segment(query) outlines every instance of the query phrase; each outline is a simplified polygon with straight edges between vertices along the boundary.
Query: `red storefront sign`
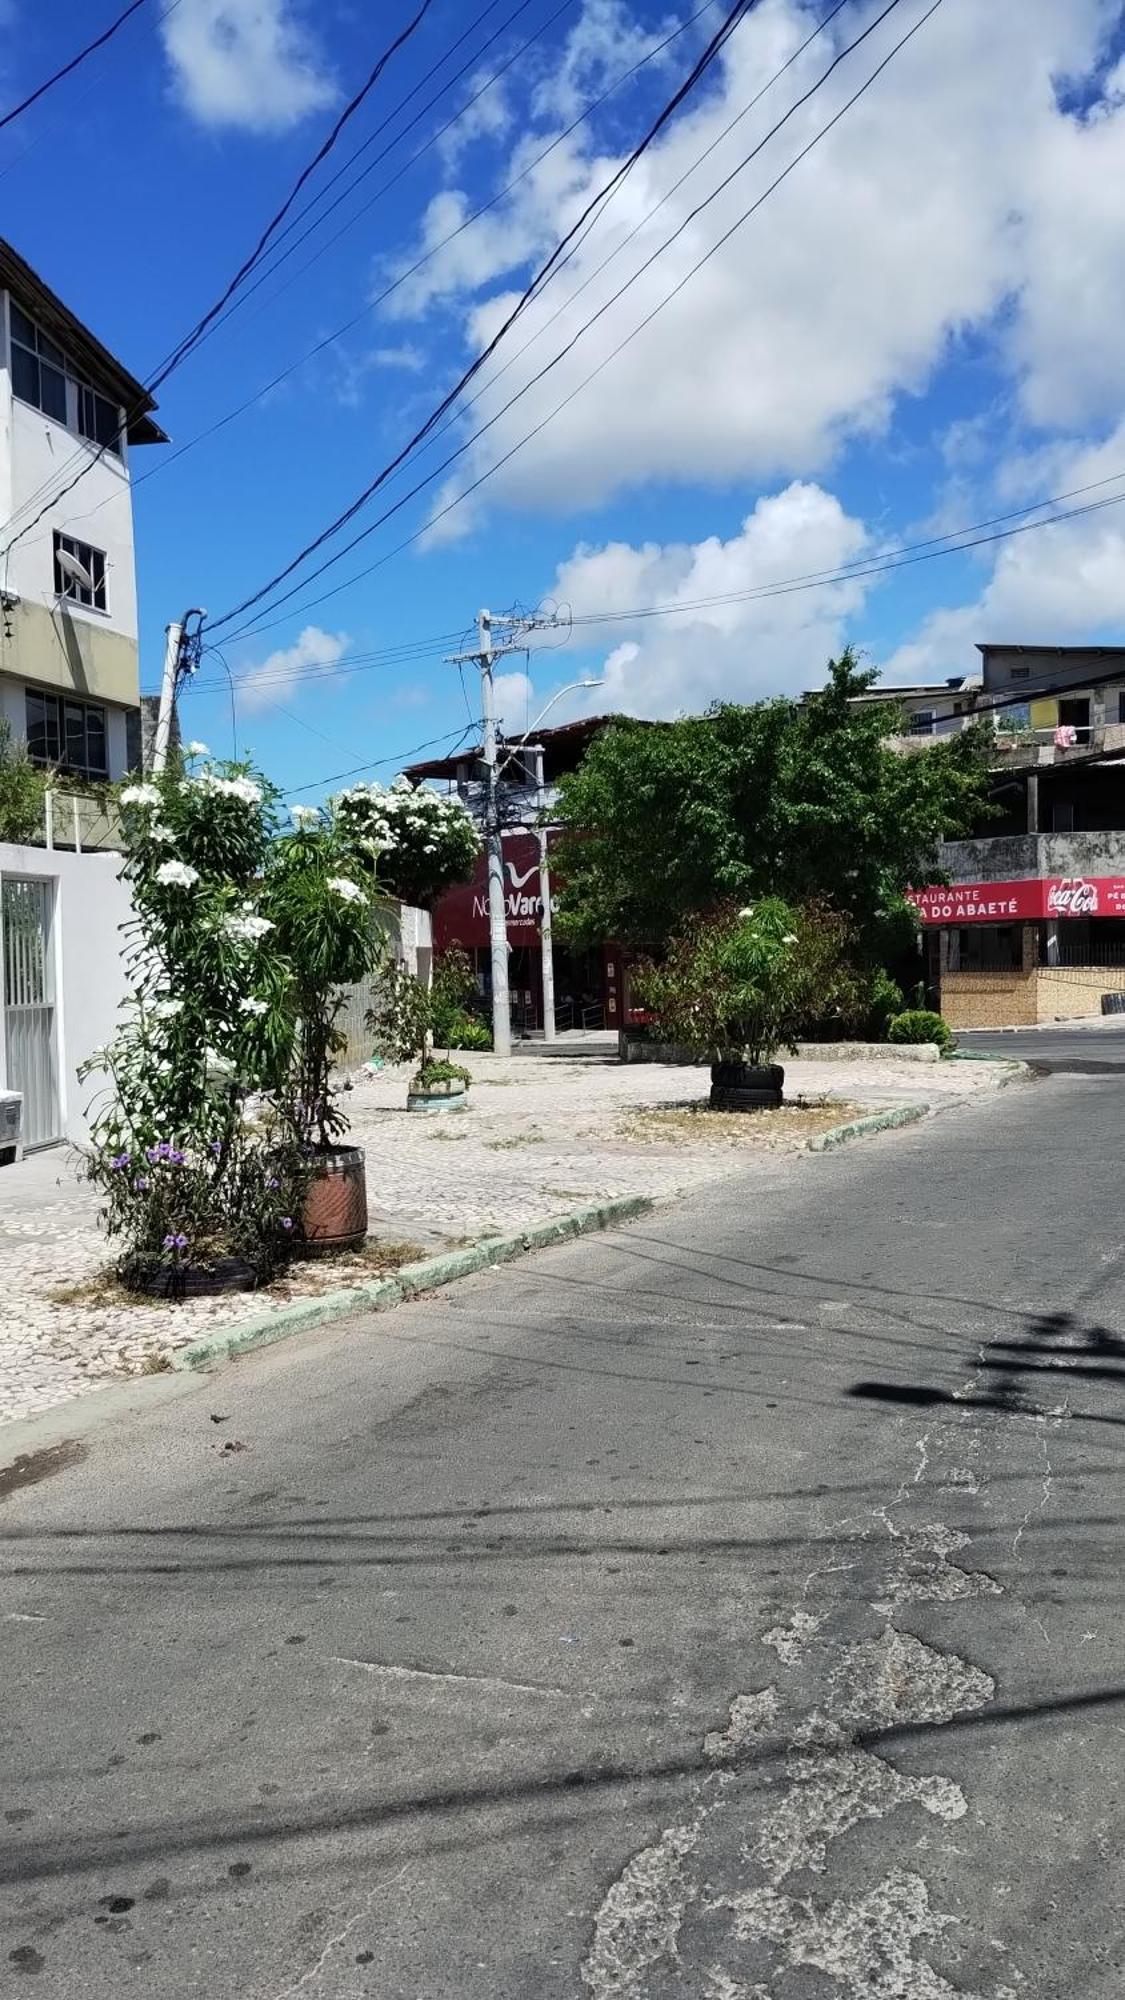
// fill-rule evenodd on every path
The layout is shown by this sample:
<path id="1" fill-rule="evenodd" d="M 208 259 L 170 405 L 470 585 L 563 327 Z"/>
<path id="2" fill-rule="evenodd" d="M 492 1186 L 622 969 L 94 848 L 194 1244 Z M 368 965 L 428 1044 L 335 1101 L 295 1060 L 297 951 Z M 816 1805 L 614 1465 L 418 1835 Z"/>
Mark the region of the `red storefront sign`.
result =
<path id="1" fill-rule="evenodd" d="M 961 884 L 907 892 L 926 926 L 1074 919 L 1093 916 L 1125 918 L 1125 877 L 1095 877 L 1041 878 Z"/>
<path id="2" fill-rule="evenodd" d="M 541 900 L 539 878 L 539 837 L 521 831 L 503 835 L 504 884 L 508 942 L 514 946 L 538 946 L 540 937 Z M 454 887 L 444 894 L 433 910 L 434 947 L 439 952 L 456 944 L 468 948 L 488 946 L 490 940 L 486 854 L 482 848 L 471 883 Z"/>

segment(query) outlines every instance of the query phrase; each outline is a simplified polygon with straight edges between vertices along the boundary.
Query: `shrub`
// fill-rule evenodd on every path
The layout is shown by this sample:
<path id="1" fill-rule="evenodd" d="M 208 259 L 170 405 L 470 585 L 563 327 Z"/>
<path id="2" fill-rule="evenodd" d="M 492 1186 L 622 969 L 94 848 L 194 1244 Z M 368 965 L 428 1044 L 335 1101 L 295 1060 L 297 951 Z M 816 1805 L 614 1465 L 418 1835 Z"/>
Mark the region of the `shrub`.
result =
<path id="1" fill-rule="evenodd" d="M 430 1058 L 421 1062 L 412 1083 L 423 1090 L 440 1083 L 462 1081 L 467 1087 L 472 1081 L 470 1072 L 462 1066 L 445 1060 Z"/>
<path id="2" fill-rule="evenodd" d="M 31 763 L 25 745 L 13 742 L 9 723 L 0 719 L 0 840 L 21 844 L 33 839 L 43 830 L 45 775 Z"/>
<path id="3" fill-rule="evenodd" d="M 739 911 L 729 908 L 688 920 L 671 942 L 661 963 L 639 963 L 633 978 L 634 991 L 652 1015 L 661 1037 L 710 1059 L 741 1058 L 753 1064 L 768 1062 L 779 1048 L 792 1046 L 831 969 L 832 953 L 820 923 L 803 946 L 799 915 L 778 898 L 769 898 L 752 908 Z"/>
<path id="4" fill-rule="evenodd" d="M 435 958 L 430 994 L 430 1034 L 435 1046 L 447 1049 L 489 1049 L 492 1041 L 490 1030 L 474 1011 L 479 996 L 476 976 L 467 953 L 455 944 Z"/>
<path id="5" fill-rule="evenodd" d="M 892 1043 L 905 1044 L 936 1044 L 943 1052 L 951 1045 L 953 1038 L 951 1030 L 941 1015 L 925 1009 L 911 1009 L 892 1017 L 887 1029 L 887 1040 Z"/>

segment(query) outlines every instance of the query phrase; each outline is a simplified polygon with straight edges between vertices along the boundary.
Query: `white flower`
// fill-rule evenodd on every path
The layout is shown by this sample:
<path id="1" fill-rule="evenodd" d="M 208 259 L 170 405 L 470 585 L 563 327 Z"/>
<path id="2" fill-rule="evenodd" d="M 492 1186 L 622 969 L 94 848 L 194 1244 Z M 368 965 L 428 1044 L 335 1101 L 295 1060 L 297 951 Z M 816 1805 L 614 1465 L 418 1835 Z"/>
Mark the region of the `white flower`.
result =
<path id="1" fill-rule="evenodd" d="M 194 788 L 214 796 L 223 796 L 235 798 L 248 805 L 257 805 L 261 803 L 262 794 L 260 787 L 247 778 L 223 779 L 210 770 L 204 770 L 189 781 Z"/>
<path id="2" fill-rule="evenodd" d="M 120 796 L 120 803 L 125 806 L 134 805 L 149 807 L 158 807 L 161 803 L 161 794 L 157 786 L 145 783 L 125 787 Z"/>
<path id="3" fill-rule="evenodd" d="M 754 906 L 747 906 L 739 910 L 738 914 L 740 921 L 745 921 L 751 919 L 754 914 Z"/>
<path id="4" fill-rule="evenodd" d="M 172 998 L 163 998 L 154 1004 L 151 1011 L 155 1017 L 161 1020 L 173 1019 L 182 1009 L 183 1004 L 180 1000 Z"/>
<path id="5" fill-rule="evenodd" d="M 155 880 L 163 886 L 191 887 L 199 878 L 198 871 L 188 864 L 174 860 L 165 861 L 157 870 Z"/>
<path id="6" fill-rule="evenodd" d="M 251 996 L 240 998 L 239 1008 L 242 1013 L 254 1016 L 260 1016 L 268 1012 L 267 1002 Z"/>
<path id="7" fill-rule="evenodd" d="M 329 878 L 328 887 L 346 901 L 352 902 L 363 899 L 364 892 L 357 884 L 347 878 L 341 877 Z"/>
<path id="8" fill-rule="evenodd" d="M 164 845 L 175 840 L 175 833 L 163 823 L 154 823 L 148 827 L 149 838 L 153 841 Z"/>
<path id="9" fill-rule="evenodd" d="M 271 920 L 258 916 L 245 914 L 240 916 L 230 916 L 225 920 L 224 928 L 229 936 L 239 941 L 255 941 L 261 938 L 274 928 Z"/>
<path id="10" fill-rule="evenodd" d="M 300 827 L 317 821 L 320 816 L 318 808 L 306 805 L 295 805 L 290 808 L 292 818 L 295 825 Z"/>
<path id="11" fill-rule="evenodd" d="M 789 933 L 783 936 L 782 941 L 783 945 L 792 945 L 798 942 L 797 934 Z"/>
<path id="12" fill-rule="evenodd" d="M 185 755 L 189 757 L 197 757 L 208 756 L 210 753 L 207 746 L 201 742 L 197 741 L 192 741 L 186 747 Z"/>

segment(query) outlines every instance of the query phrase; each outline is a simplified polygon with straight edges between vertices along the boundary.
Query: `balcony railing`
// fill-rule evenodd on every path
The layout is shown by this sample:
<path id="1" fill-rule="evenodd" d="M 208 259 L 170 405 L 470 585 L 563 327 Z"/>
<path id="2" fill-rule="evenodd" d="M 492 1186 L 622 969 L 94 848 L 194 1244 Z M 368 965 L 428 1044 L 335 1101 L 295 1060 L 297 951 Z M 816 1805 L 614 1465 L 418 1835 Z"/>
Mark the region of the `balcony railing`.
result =
<path id="1" fill-rule="evenodd" d="M 120 850 L 122 843 L 120 817 L 115 801 L 101 795 L 51 786 L 45 791 L 43 817 L 39 832 L 28 844 L 80 853 Z"/>

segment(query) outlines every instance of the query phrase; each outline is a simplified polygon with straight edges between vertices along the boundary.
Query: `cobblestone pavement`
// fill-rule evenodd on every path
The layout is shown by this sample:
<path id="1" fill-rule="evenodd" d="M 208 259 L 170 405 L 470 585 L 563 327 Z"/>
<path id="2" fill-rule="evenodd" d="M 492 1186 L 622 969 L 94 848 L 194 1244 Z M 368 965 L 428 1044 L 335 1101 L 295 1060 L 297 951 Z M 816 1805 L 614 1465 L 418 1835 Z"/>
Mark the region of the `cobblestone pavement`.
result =
<path id="1" fill-rule="evenodd" d="M 584 1052 L 581 1056 L 468 1057 L 474 1081 L 467 1110 L 422 1116 L 405 1112 L 406 1068 L 359 1079 L 345 1098 L 355 1140 L 366 1148 L 372 1233 L 432 1250 L 520 1228 L 595 1201 L 639 1192 L 664 1200 L 733 1174 L 769 1175 L 777 1148 L 693 1138 L 679 1130 L 639 1132 L 630 1119 L 646 1108 L 690 1103 L 706 1094 L 705 1070 L 619 1063 Z M 191 1300 L 178 1305 L 136 1302 L 95 1282 L 108 1261 L 92 1195 L 76 1178 L 72 1154 L 55 1148 L 0 1171 L 0 1422 L 29 1416 L 80 1394 L 99 1379 L 144 1371 L 213 1326 L 250 1318 L 301 1293 L 346 1284 L 349 1270 L 338 1264 L 303 1266 L 270 1292 Z M 844 1062 L 793 1062 L 787 1065 L 787 1097 L 840 1098 L 869 1108 L 910 1101 L 937 1105 L 993 1091 L 1012 1074 L 1007 1064 L 977 1063 Z"/>

